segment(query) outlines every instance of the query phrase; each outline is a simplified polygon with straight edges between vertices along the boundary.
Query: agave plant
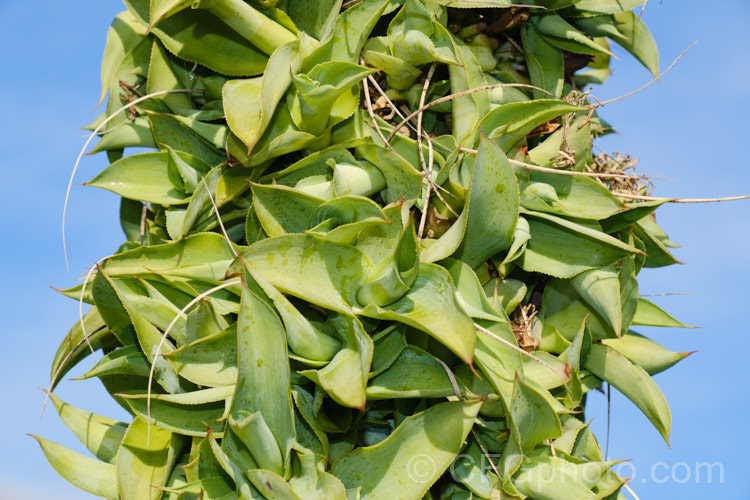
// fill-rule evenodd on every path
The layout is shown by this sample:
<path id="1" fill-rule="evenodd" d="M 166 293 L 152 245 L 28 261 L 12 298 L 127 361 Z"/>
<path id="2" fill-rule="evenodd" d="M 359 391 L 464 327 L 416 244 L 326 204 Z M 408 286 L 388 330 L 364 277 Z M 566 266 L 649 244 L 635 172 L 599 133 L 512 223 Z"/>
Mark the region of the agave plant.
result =
<path id="1" fill-rule="evenodd" d="M 122 196 L 120 220 L 127 242 L 100 261 L 81 284 L 62 293 L 92 306 L 65 336 L 53 361 L 49 396 L 62 419 L 94 456 L 88 457 L 37 437 L 51 466 L 77 487 L 104 498 L 433 499 L 619 499 L 626 480 L 613 472 L 585 418 L 587 394 L 609 384 L 631 399 L 668 442 L 671 417 L 665 398 L 650 376 L 686 357 L 632 331 L 634 325 L 685 326 L 637 293 L 640 269 L 674 264 L 670 242 L 652 215 L 665 200 L 651 200 L 649 180 L 633 175 L 630 157 L 592 153 L 592 140 L 613 130 L 597 113 L 601 106 L 584 87 L 607 79 L 612 43 L 622 46 L 656 76 L 659 60 L 653 37 L 633 10 L 642 0 L 376 0 L 355 1 L 124 0 L 127 7 L 112 23 L 104 51 L 101 101 L 109 96 L 106 111 L 89 127 L 112 164 L 87 183 Z M 98 379 L 133 419 L 122 423 L 75 407 L 51 394 L 61 377 L 97 349 L 104 354 L 83 376 Z M 126 148 L 146 148 L 146 152 L 124 155 Z"/>

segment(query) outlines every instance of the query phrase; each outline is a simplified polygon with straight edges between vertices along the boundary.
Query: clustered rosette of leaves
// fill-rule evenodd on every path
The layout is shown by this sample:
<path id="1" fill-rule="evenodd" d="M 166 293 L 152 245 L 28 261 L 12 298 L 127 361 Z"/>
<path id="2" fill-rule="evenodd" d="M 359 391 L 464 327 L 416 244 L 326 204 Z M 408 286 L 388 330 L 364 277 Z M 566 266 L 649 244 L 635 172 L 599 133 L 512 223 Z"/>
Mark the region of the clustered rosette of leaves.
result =
<path id="1" fill-rule="evenodd" d="M 38 438 L 51 465 L 75 486 L 106 498 L 431 499 L 619 499 L 625 480 L 613 472 L 584 416 L 587 393 L 609 383 L 627 396 L 668 440 L 671 417 L 665 398 L 651 376 L 685 357 L 631 331 L 631 325 L 685 326 L 637 294 L 639 270 L 673 264 L 669 241 L 651 215 L 661 202 L 635 201 L 622 190 L 628 179 L 614 159 L 592 155 L 592 139 L 610 131 L 581 86 L 607 78 L 611 41 L 625 48 L 655 74 L 659 63 L 655 43 L 634 9 L 642 0 L 535 0 L 519 6 L 508 0 L 369 0 L 359 1 L 125 0 L 128 9 L 116 17 L 108 34 L 102 67 L 102 102 L 109 93 L 108 108 L 92 126 L 101 138 L 94 152 L 106 152 L 112 164 L 88 183 L 121 195 L 121 223 L 128 241 L 66 294 L 92 306 L 64 339 L 53 362 L 51 390 L 65 373 L 100 348 L 103 355 L 83 378 L 98 377 L 115 400 L 133 416 L 130 424 L 95 415 L 50 396 L 61 417 L 95 459 Z M 149 150 L 123 156 L 127 147 Z M 644 194 L 638 181 L 628 194 Z"/>

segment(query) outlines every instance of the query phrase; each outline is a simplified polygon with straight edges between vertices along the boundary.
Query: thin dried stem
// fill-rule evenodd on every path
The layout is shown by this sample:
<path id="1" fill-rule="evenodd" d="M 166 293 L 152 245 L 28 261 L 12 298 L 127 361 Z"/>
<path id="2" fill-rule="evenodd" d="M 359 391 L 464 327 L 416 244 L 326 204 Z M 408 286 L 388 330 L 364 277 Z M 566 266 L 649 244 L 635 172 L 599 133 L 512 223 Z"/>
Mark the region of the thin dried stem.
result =
<path id="1" fill-rule="evenodd" d="M 425 161 L 423 147 L 422 133 L 423 111 L 417 115 L 417 143 L 420 161 L 423 173 L 428 182 L 426 195 L 424 200 L 424 204 L 417 233 L 417 247 L 420 244 L 429 208 L 429 203 L 433 182 L 432 178 L 433 156 L 431 141 L 428 141 L 430 159 L 429 164 Z M 430 67 L 424 81 L 419 103 L 420 110 L 424 105 L 428 89 L 437 64 L 433 63 Z"/>
<path id="2" fill-rule="evenodd" d="M 510 164 L 531 170 L 549 173 L 564 175 L 600 178 L 627 178 L 632 176 L 632 174 L 614 174 L 590 172 L 581 172 L 556 169 L 534 165 L 516 160 L 508 159 Z M 386 101 L 397 116 L 399 116 L 406 125 L 416 132 L 417 130 L 411 123 L 411 119 L 406 117 L 398 108 L 386 94 L 371 74 L 368 78 L 373 84 L 378 92 Z M 440 143 L 434 141 L 422 130 L 422 136 L 436 146 L 444 151 L 452 151 L 448 147 Z M 471 154 L 477 154 L 477 150 L 463 147 L 458 147 L 462 151 Z M 436 193 L 441 200 L 455 216 L 459 216 L 453 210 L 438 193 Z M 386 140 L 381 134 L 381 138 L 386 142 L 386 146 L 390 146 Z M 435 186 L 439 189 L 442 186 Z M 367 93 L 367 86 L 365 89 Z"/>
<path id="3" fill-rule="evenodd" d="M 370 91 L 368 83 L 368 79 L 367 77 L 363 79 L 363 87 L 366 107 L 371 120 L 373 128 L 389 150 L 393 151 L 393 148 L 387 140 L 377 123 L 376 117 L 373 108 L 370 95 Z"/>
<path id="4" fill-rule="evenodd" d="M 566 102 L 546 90 L 529 84 L 507 83 L 496 84 L 481 86 L 453 94 L 447 95 L 425 104 L 405 117 L 393 130 L 387 138 L 387 142 L 391 141 L 393 137 L 407 121 L 411 120 L 419 114 L 428 109 L 436 105 L 464 96 L 478 92 L 499 88 L 516 87 L 527 88 L 540 91 L 549 95 L 553 98 L 564 102 Z"/>
<path id="5" fill-rule="evenodd" d="M 69 197 L 75 175 L 81 160 L 84 155 L 86 150 L 93 139 L 104 127 L 108 123 L 122 111 L 130 109 L 137 104 L 146 100 L 166 94 L 177 93 L 203 93 L 203 90 L 179 89 L 161 91 L 145 95 L 123 106 L 114 112 L 101 123 L 96 128 L 89 136 L 82 148 L 75 162 L 68 184 L 65 197 L 62 218 L 62 233 L 64 257 L 67 271 L 69 272 L 69 266 L 65 234 L 65 222 Z"/>
<path id="6" fill-rule="evenodd" d="M 441 186 L 433 182 L 433 186 L 435 187 L 435 194 L 438 198 L 454 217 L 459 217 L 459 215 L 446 201 L 440 193 L 441 190 L 452 196 L 456 198 L 454 194 L 449 191 Z"/>
<path id="7" fill-rule="evenodd" d="M 142 203 L 142 210 L 139 229 L 140 233 L 140 243 L 142 247 L 145 243 L 146 231 L 146 227 L 148 211 L 148 203 Z"/>
<path id="8" fill-rule="evenodd" d="M 150 368 L 148 380 L 147 393 L 147 422 L 151 422 L 151 388 L 155 371 L 157 357 L 161 355 L 161 349 L 169 333 L 181 316 L 185 316 L 185 312 L 202 299 L 217 291 L 230 286 L 241 284 L 241 280 L 232 280 L 234 281 L 226 282 L 202 293 L 189 302 L 186 306 L 181 309 L 170 323 L 163 333 L 154 353 Z M 147 442 L 150 442 L 150 424 L 147 434 Z"/>
<path id="9" fill-rule="evenodd" d="M 607 413 L 606 430 L 605 453 L 605 458 L 609 457 L 610 428 L 611 420 L 611 385 L 607 382 L 607 389 L 606 393 L 607 403 Z"/>
<path id="10" fill-rule="evenodd" d="M 233 243 L 229 237 L 226 230 L 216 204 L 204 177 L 203 176 L 202 181 L 205 188 L 209 198 L 211 202 L 219 225 L 223 235 L 235 257 L 238 257 L 239 255 L 237 251 L 234 247 Z"/>
<path id="11" fill-rule="evenodd" d="M 608 173 L 586 172 L 571 171 L 539 166 L 531 164 L 508 158 L 508 162 L 513 165 L 530 170 L 562 175 L 587 177 L 602 178 L 628 178 L 634 176 L 631 174 L 614 174 Z M 477 154 L 477 150 L 463 147 L 458 147 L 462 151 L 471 154 Z"/>
<path id="12" fill-rule="evenodd" d="M 341 9 L 343 11 L 351 7 L 364 1 L 365 0 L 351 0 L 342 4 Z"/>
<path id="13" fill-rule="evenodd" d="M 637 495 L 626 482 L 623 486 L 633 498 L 635 500 L 640 500 L 640 499 Z"/>
<path id="14" fill-rule="evenodd" d="M 368 79 L 373 85 L 380 95 L 384 98 L 394 114 L 403 119 L 405 116 L 387 95 L 377 82 L 372 75 L 368 75 Z M 438 198 L 456 218 L 460 215 L 450 206 L 440 193 L 441 190 L 452 195 L 452 194 L 444 188 L 433 181 L 432 186 L 434 190 L 434 193 Z M 423 129 L 421 135 L 421 136 L 428 141 L 428 148 L 436 146 L 447 152 L 453 151 L 448 147 L 438 142 L 435 142 Z M 411 121 L 407 121 L 405 126 L 407 126 L 416 133 L 417 129 L 412 123 Z M 386 146 L 390 148 L 390 146 L 386 141 L 385 136 L 380 136 Z"/>
<path id="15" fill-rule="evenodd" d="M 750 199 L 750 195 L 735 196 L 731 197 L 711 198 L 680 198 L 658 197 L 618 192 L 612 192 L 615 196 L 624 198 L 648 201 L 664 201 L 674 203 L 709 203 L 716 202 L 733 201 L 746 199 Z"/>
<path id="16" fill-rule="evenodd" d="M 640 19 L 643 14 L 645 10 L 648 0 L 644 0 L 642 4 L 641 9 L 638 16 Z"/>
<path id="17" fill-rule="evenodd" d="M 600 178 L 608 179 L 606 178 L 627 178 L 632 177 L 632 174 L 615 174 L 605 173 L 587 172 L 571 171 L 539 166 L 508 158 L 508 162 L 512 165 L 518 166 L 525 169 L 555 174 L 573 176 Z"/>
<path id="18" fill-rule="evenodd" d="M 495 464 L 492 460 L 492 456 L 484 445 L 474 427 L 473 426 L 471 431 L 477 443 L 482 451 L 483 455 L 489 462 L 494 472 L 498 477 L 502 477 Z"/>
<path id="19" fill-rule="evenodd" d="M 402 120 L 406 117 L 402 112 L 388 96 L 372 75 L 369 75 L 367 78 L 373 85 L 378 92 L 385 100 L 395 115 L 399 116 Z M 410 121 L 405 124 L 411 129 L 416 132 L 416 128 Z M 428 138 L 427 134 L 423 132 L 423 137 Z"/>
<path id="20" fill-rule="evenodd" d="M 626 98 L 636 94 L 643 90 L 651 85 L 656 82 L 674 67 L 679 60 L 691 49 L 699 42 L 694 42 L 689 46 L 661 73 L 648 83 L 637 89 L 629 93 L 622 96 L 605 101 L 599 102 L 595 105 L 592 105 L 591 108 L 594 109 Z"/>
<path id="21" fill-rule="evenodd" d="M 459 400 L 465 401 L 466 399 L 461 392 L 460 388 L 454 374 L 450 368 L 447 364 L 437 357 L 433 358 L 442 366 L 446 373 L 450 381 L 454 393 Z"/>

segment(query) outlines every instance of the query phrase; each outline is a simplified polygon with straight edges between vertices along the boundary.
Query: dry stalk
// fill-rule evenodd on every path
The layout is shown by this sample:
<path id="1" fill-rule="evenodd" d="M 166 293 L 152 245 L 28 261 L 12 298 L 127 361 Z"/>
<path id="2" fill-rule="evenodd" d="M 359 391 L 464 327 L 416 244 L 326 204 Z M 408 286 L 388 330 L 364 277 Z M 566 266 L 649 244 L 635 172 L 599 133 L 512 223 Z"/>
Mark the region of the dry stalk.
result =
<path id="1" fill-rule="evenodd" d="M 389 150 L 393 151 L 392 147 L 385 137 L 377 123 L 371 100 L 369 87 L 368 83 L 368 79 L 366 76 L 363 81 L 363 86 L 365 102 L 368 113 L 372 122 L 372 125 L 378 135 L 384 143 Z M 360 60 L 361 64 L 363 62 Z"/>
<path id="2" fill-rule="evenodd" d="M 377 81 L 371 74 L 366 78 L 375 88 L 380 95 L 378 101 L 382 100 L 387 103 L 391 110 L 390 115 L 381 117 L 386 121 L 396 115 L 403 119 L 405 116 L 387 95 Z M 432 181 L 432 188 L 435 194 L 438 198 L 456 218 L 459 215 L 455 211 L 446 201 L 440 193 L 442 191 L 454 197 L 454 195 L 438 184 Z M 451 152 L 450 148 L 434 141 L 432 137 L 422 129 L 421 136 L 428 141 L 428 147 L 438 147 L 445 151 Z M 405 125 L 416 133 L 417 129 L 409 120 Z M 378 134 L 388 148 L 392 150 L 390 145 L 382 134 Z M 365 92 L 368 92 L 368 85 L 365 81 Z M 370 116 L 374 121 L 374 113 Z"/>
<path id="3" fill-rule="evenodd" d="M 93 139 L 104 127 L 108 123 L 122 111 L 130 109 L 137 104 L 151 98 L 173 93 L 203 93 L 203 90 L 179 89 L 161 91 L 145 95 L 119 108 L 98 125 L 85 142 L 77 158 L 72 171 L 67 188 L 64 203 L 62 218 L 62 233 L 64 257 L 67 271 L 69 272 L 69 266 L 65 234 L 65 223 L 68 201 L 74 178 L 78 168 L 80 161 L 89 145 Z"/>
<path id="4" fill-rule="evenodd" d="M 477 87 L 456 93 L 447 95 L 425 104 L 405 117 L 393 130 L 388 137 L 386 141 L 390 142 L 395 134 L 409 121 L 416 117 L 420 113 L 436 105 L 464 96 L 472 94 L 477 92 L 489 90 L 497 88 L 506 88 L 510 87 L 527 88 L 540 91 L 547 94 L 553 98 L 564 102 L 563 100 L 546 90 L 529 84 L 507 83 L 488 85 Z"/>
<path id="5" fill-rule="evenodd" d="M 236 285 L 241 284 L 241 280 L 235 280 L 226 282 L 202 293 L 197 296 L 178 312 L 163 333 L 157 346 L 152 355 L 153 359 L 151 363 L 148 380 L 147 391 L 147 422 L 151 423 L 151 388 L 155 371 L 157 358 L 162 355 L 161 349 L 171 330 L 181 316 L 185 316 L 186 311 L 198 302 L 206 297 L 219 290 Z M 147 443 L 150 442 L 150 424 L 147 434 Z"/>
<path id="6" fill-rule="evenodd" d="M 708 198 L 679 198 L 659 197 L 640 195 L 635 195 L 627 193 L 619 193 L 615 192 L 614 194 L 619 197 L 648 201 L 662 201 L 674 203 L 707 203 L 742 200 L 746 199 L 750 199 L 750 195 L 745 195 L 728 197 Z"/>
<path id="7" fill-rule="evenodd" d="M 429 202 L 431 193 L 431 189 L 434 183 L 432 176 L 433 161 L 434 161 L 433 155 L 432 142 L 428 140 L 429 156 L 429 162 L 425 161 L 423 148 L 422 133 L 423 111 L 417 115 L 417 142 L 420 162 L 424 175 L 428 182 L 427 189 L 417 234 L 417 247 L 420 244 L 429 208 Z M 433 63 L 430 67 L 424 81 L 419 104 L 420 110 L 424 105 L 424 103 L 430 83 L 436 67 L 436 63 Z"/>
<path id="8" fill-rule="evenodd" d="M 599 102 L 595 105 L 591 105 L 594 109 L 632 96 L 636 94 L 657 82 L 668 72 L 669 72 L 684 55 L 698 43 L 694 42 L 684 50 L 665 70 L 649 82 L 641 87 L 633 91 L 619 97 L 604 101 Z"/>

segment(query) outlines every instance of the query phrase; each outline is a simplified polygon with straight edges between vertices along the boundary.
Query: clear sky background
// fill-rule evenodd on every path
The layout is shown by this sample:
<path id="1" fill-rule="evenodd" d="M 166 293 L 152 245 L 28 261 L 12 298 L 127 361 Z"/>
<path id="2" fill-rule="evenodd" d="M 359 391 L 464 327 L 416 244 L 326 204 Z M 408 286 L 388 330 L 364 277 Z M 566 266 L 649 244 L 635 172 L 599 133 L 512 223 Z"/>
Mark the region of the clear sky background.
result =
<path id="1" fill-rule="evenodd" d="M 117 0 L 50 1 L 0 0 L 0 93 L 3 116 L 0 122 L 0 200 L 1 332 L 0 377 L 0 500 L 74 499 L 92 498 L 58 477 L 45 460 L 36 442 L 24 433 L 37 434 L 83 452 L 75 437 L 61 424 L 51 405 L 40 422 L 43 393 L 35 388 L 48 384 L 50 363 L 61 339 L 78 316 L 77 303 L 54 292 L 49 286 L 67 288 L 97 260 L 111 253 L 123 239 L 119 226 L 117 197 L 105 191 L 74 185 L 67 215 L 70 273 L 66 272 L 61 241 L 61 219 L 65 190 L 75 159 L 87 136 L 77 128 L 92 121 L 100 89 L 99 66 L 107 29 L 114 15 L 125 7 Z M 671 451 L 643 415 L 625 398 L 613 393 L 609 456 L 633 460 L 619 466 L 620 474 L 634 477 L 632 486 L 642 500 L 673 497 L 685 500 L 708 498 L 746 499 L 750 490 L 750 457 L 747 440 L 750 335 L 748 325 L 750 270 L 750 201 L 660 207 L 657 220 L 675 242 L 685 246 L 673 252 L 685 265 L 641 272 L 641 294 L 687 293 L 651 299 L 681 320 L 701 329 L 637 329 L 676 351 L 700 351 L 656 378 L 673 410 Z M 748 128 L 750 81 L 750 39 L 747 35 L 750 2 L 730 0 L 714 4 L 697 0 L 650 0 L 643 16 L 659 43 L 663 69 L 693 41 L 699 42 L 661 82 L 628 99 L 606 106 L 600 113 L 621 133 L 598 143 L 603 150 L 626 152 L 641 159 L 640 168 L 649 175 L 670 180 L 657 181 L 656 195 L 680 197 L 715 197 L 750 194 L 750 166 Z M 65 401 L 113 418 L 128 419 L 96 382 L 65 381 L 55 393 Z M 650 80 L 647 72 L 620 50 L 613 77 L 594 92 L 602 101 L 631 91 Z M 606 430 L 605 397 L 595 394 L 590 399 L 594 427 L 603 444 Z M 106 166 L 104 157 L 85 157 L 74 182 L 85 182 Z"/>

